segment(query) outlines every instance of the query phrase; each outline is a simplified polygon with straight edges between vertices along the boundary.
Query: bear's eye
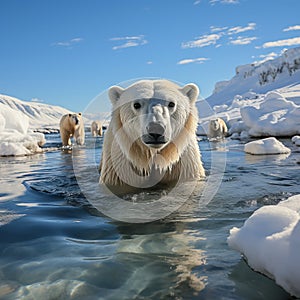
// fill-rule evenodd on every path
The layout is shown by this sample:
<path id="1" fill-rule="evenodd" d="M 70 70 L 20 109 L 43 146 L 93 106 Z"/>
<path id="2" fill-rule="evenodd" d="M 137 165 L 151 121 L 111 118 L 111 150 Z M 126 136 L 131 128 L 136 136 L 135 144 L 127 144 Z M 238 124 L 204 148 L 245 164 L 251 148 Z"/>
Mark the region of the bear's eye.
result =
<path id="1" fill-rule="evenodd" d="M 136 109 L 140 109 L 141 108 L 141 104 L 137 102 L 133 104 L 133 107 Z"/>
<path id="2" fill-rule="evenodd" d="M 171 108 L 175 107 L 175 103 L 173 102 L 169 102 L 168 107 Z"/>

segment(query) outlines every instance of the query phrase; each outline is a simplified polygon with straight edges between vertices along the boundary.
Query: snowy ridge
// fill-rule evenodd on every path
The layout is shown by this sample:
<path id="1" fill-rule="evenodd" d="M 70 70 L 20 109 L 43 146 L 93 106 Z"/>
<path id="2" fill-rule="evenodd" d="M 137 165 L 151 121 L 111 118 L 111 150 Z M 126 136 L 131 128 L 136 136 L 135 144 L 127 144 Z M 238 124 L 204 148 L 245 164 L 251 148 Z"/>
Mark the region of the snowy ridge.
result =
<path id="1" fill-rule="evenodd" d="M 300 69 L 300 48 L 295 48 L 285 51 L 283 55 L 278 58 L 273 60 L 269 60 L 262 63 L 255 63 L 248 65 L 240 66 L 236 68 L 236 75 L 241 74 L 245 79 L 252 76 L 258 76 L 260 85 L 264 85 L 270 82 L 274 82 L 279 75 L 287 73 L 291 76 L 298 70 Z"/>
<path id="2" fill-rule="evenodd" d="M 231 79 L 227 81 L 223 81 L 216 83 L 213 94 L 206 99 L 211 106 L 223 104 L 229 104 L 237 94 L 242 96 L 249 91 L 254 92 L 259 94 L 263 94 L 271 90 L 277 90 L 296 83 L 300 83 L 300 47 L 296 47 L 285 51 L 282 55 L 275 59 L 259 63 L 254 63 L 236 67 L 236 75 Z"/>
<path id="3" fill-rule="evenodd" d="M 20 112 L 29 118 L 29 127 L 33 129 L 50 127 L 59 129 L 59 121 L 62 115 L 71 112 L 64 108 L 57 106 L 50 105 L 42 103 L 23 101 L 16 98 L 5 95 L 0 94 L 0 103 L 12 109 L 12 110 Z"/>

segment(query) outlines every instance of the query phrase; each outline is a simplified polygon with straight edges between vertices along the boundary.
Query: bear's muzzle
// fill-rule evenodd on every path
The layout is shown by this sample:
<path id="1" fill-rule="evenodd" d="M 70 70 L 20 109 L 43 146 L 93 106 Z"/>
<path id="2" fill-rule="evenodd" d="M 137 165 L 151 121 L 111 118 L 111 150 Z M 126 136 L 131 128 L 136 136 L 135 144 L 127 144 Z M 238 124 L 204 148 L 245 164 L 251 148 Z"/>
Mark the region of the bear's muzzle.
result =
<path id="1" fill-rule="evenodd" d="M 158 122 L 150 122 L 146 128 L 147 133 L 142 136 L 142 141 L 148 146 L 155 148 L 159 148 L 161 147 L 168 142 L 168 140 L 165 135 L 165 127 L 162 123 Z"/>

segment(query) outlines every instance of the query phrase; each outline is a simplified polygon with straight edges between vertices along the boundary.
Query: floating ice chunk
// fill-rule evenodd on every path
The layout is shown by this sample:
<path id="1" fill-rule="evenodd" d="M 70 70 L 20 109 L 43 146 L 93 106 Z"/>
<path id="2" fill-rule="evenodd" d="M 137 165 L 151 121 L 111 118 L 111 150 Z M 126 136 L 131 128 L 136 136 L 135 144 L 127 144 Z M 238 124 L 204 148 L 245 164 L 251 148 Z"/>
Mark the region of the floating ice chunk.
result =
<path id="1" fill-rule="evenodd" d="M 248 218 L 241 229 L 235 227 L 230 230 L 230 234 L 227 240 L 230 247 L 242 253 L 246 258 L 249 265 L 255 270 L 262 273 L 275 280 L 277 284 L 281 286 L 292 295 L 300 297 L 300 218 L 299 214 L 300 210 L 300 195 L 296 195 L 276 205 L 264 206 L 253 213 L 252 217 Z"/>
<path id="2" fill-rule="evenodd" d="M 245 143 L 244 150 L 245 152 L 251 154 L 257 155 L 274 154 L 287 154 L 291 152 L 291 150 L 285 146 L 279 141 L 274 137 L 271 137 L 259 140 L 250 142 L 246 144 Z"/>

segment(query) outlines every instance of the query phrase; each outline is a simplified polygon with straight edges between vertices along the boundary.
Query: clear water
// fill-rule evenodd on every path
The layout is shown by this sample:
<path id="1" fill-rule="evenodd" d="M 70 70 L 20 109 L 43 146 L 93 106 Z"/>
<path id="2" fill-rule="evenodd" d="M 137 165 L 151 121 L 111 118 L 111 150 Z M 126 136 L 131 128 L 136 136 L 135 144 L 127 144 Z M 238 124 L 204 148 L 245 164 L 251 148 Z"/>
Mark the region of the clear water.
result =
<path id="1" fill-rule="evenodd" d="M 96 142 L 89 136 L 86 146 L 72 151 L 55 150 L 43 154 L 26 157 L 0 159 L 0 299 L 187 299 L 290 299 L 289 295 L 269 279 L 251 270 L 239 254 L 229 248 L 226 241 L 230 229 L 234 226 L 240 227 L 246 219 L 260 206 L 274 204 L 294 194 L 300 193 L 299 186 L 300 174 L 299 170 L 300 152 L 287 140 L 282 141 L 294 150 L 290 156 L 252 156 L 244 154 L 242 142 L 231 141 L 224 145 L 210 143 L 204 140 L 199 142 L 206 170 L 210 168 L 212 153 L 217 156 L 226 153 L 226 168 L 220 187 L 211 201 L 205 206 L 199 206 L 199 196 L 196 195 L 181 208 L 164 219 L 147 223 L 127 223 L 111 219 L 93 208 L 85 198 L 77 184 L 73 169 L 73 160 L 82 160 L 85 166 L 92 169 L 99 160 L 103 140 L 99 137 Z M 49 135 L 47 147 L 56 147 L 60 145 L 59 135 Z M 90 193 L 94 192 L 92 183 L 90 187 Z M 151 198 L 150 192 L 146 197 Z"/>

